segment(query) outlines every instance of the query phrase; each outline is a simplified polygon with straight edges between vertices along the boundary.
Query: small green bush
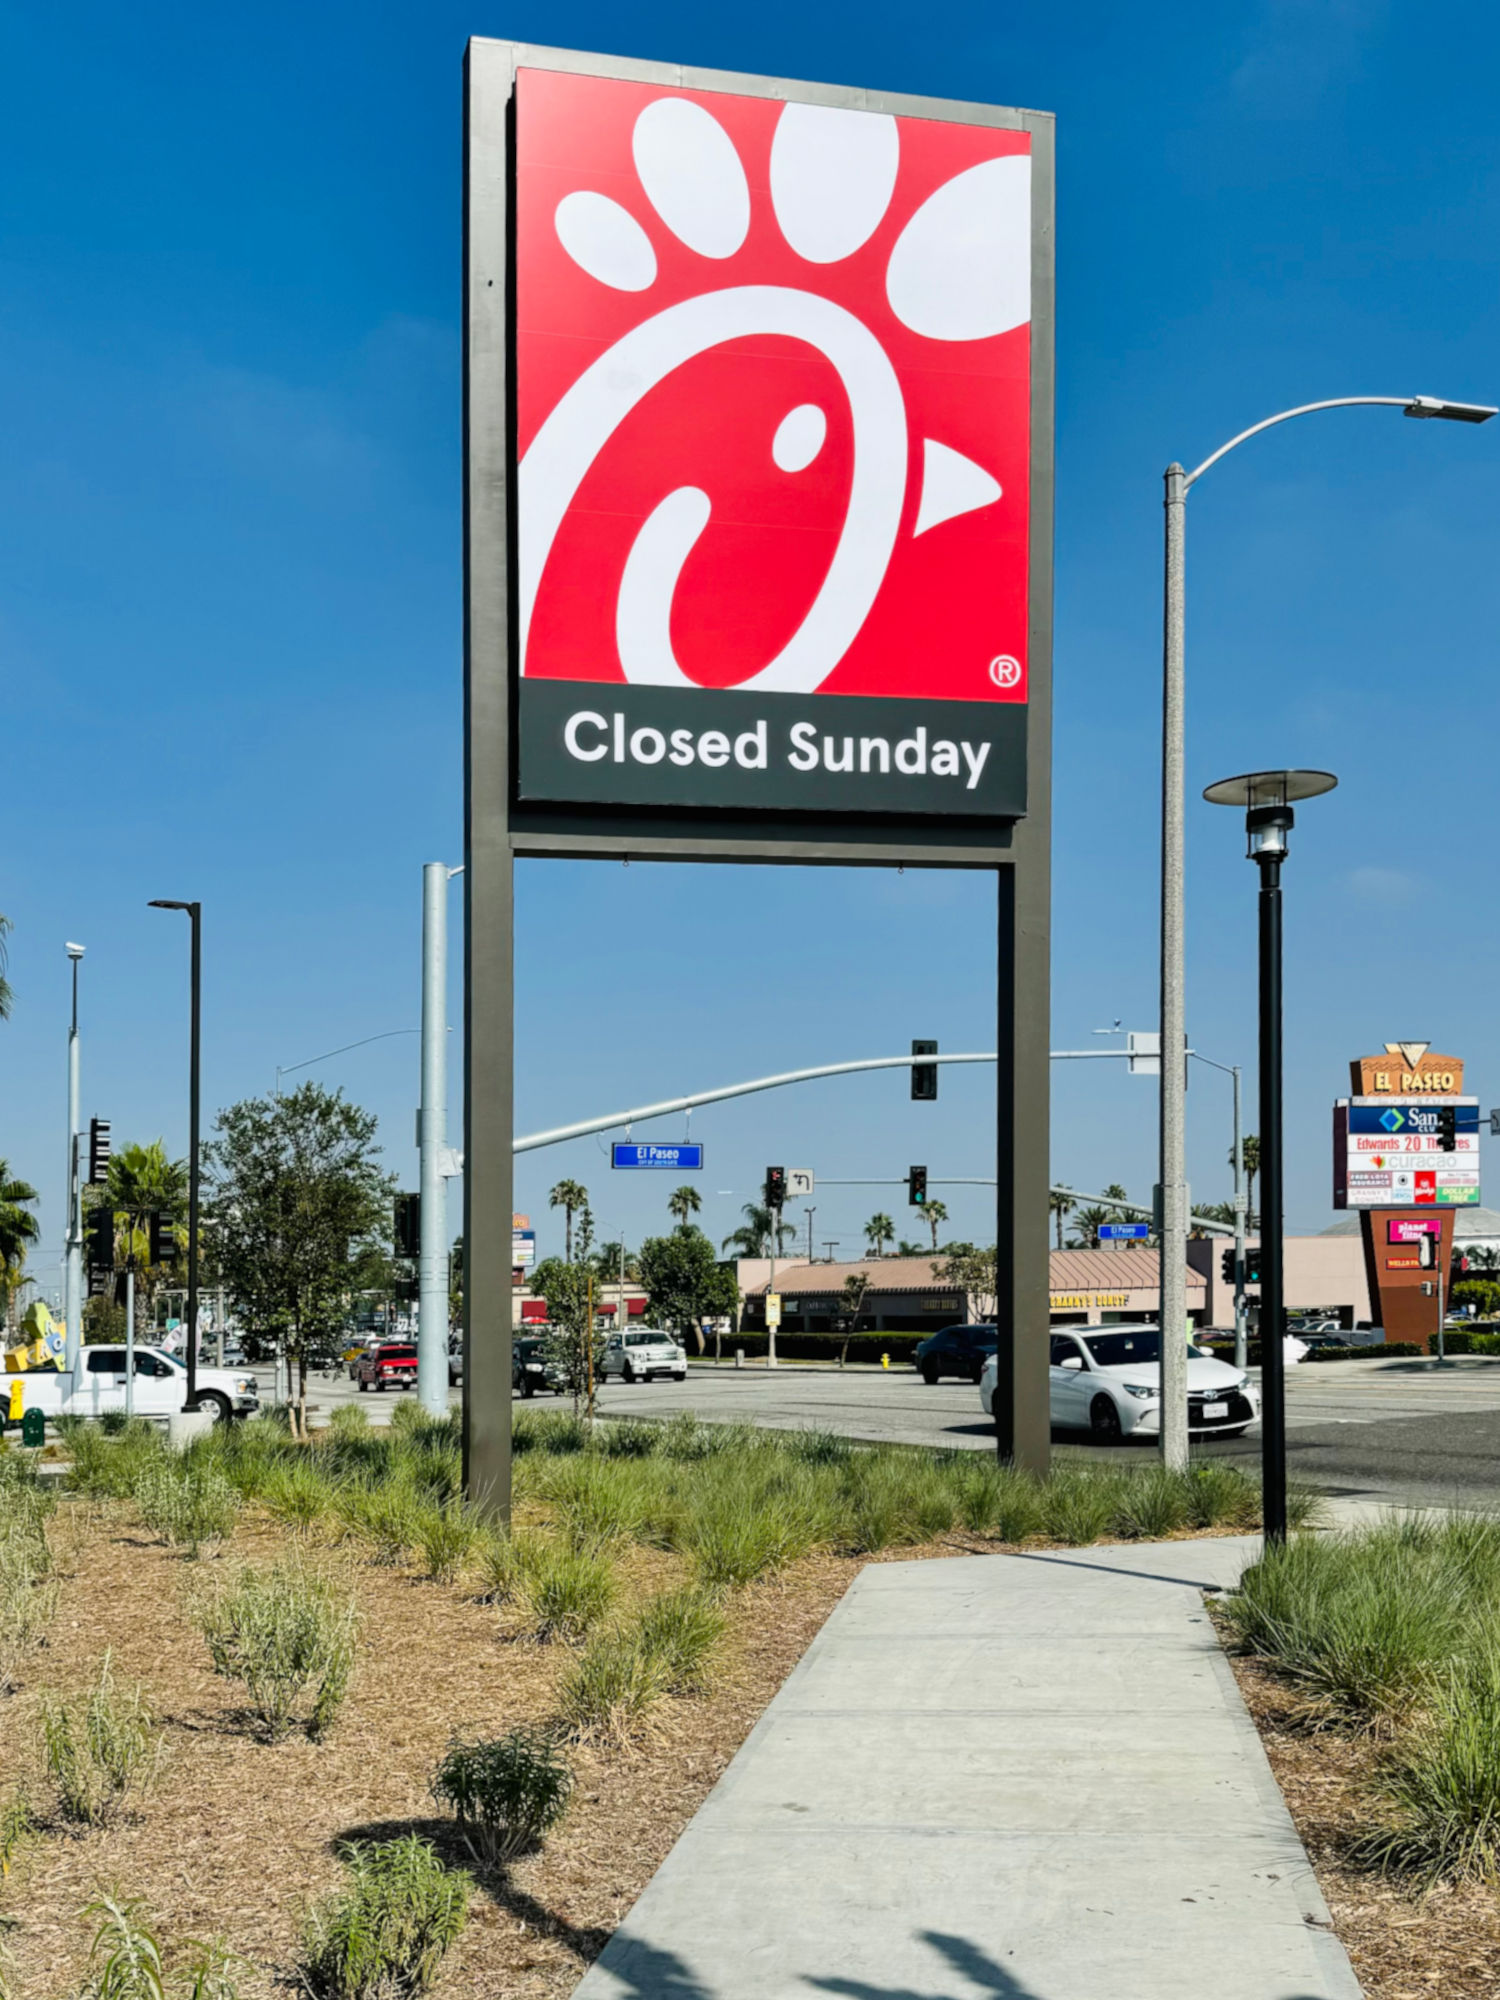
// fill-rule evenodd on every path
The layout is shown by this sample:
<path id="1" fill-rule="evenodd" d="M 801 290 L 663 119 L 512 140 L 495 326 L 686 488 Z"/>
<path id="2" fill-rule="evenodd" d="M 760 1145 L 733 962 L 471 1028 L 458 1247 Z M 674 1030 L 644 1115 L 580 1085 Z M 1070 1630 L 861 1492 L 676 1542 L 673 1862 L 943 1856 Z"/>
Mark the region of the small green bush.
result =
<path id="1" fill-rule="evenodd" d="M 14 1863 L 21 1850 L 37 1830 L 37 1821 L 28 1796 L 21 1787 L 13 1787 L 0 1802 L 0 1882 L 10 1875 Z"/>
<path id="2" fill-rule="evenodd" d="M 296 1531 L 306 1533 L 334 1512 L 337 1502 L 337 1491 L 307 1450 L 302 1450 L 292 1459 L 270 1465 L 259 1487 L 259 1497 L 271 1513 Z"/>
<path id="3" fill-rule="evenodd" d="M 0 1592 L 0 1695 L 13 1690 L 25 1655 L 41 1641 L 56 1609 L 59 1586 L 52 1576 L 53 1560 L 45 1526 L 51 1497 L 20 1483 L 0 1495 Z"/>
<path id="4" fill-rule="evenodd" d="M 562 1531 L 572 1547 L 578 1550 L 601 1550 L 620 1540 L 638 1538 L 643 1522 L 642 1491 L 632 1476 L 636 1469 L 633 1461 L 618 1462 L 587 1455 L 561 1462 L 569 1468 L 566 1483 L 554 1489 Z"/>
<path id="5" fill-rule="evenodd" d="M 346 1403 L 336 1406 L 329 1417 L 329 1428 L 335 1438 L 361 1437 L 369 1432 L 368 1416 L 364 1408 L 358 1403 Z"/>
<path id="6" fill-rule="evenodd" d="M 726 1619 L 718 1598 L 710 1592 L 689 1587 L 650 1598 L 637 1615 L 633 1629 L 638 1645 L 659 1667 L 666 1691 L 683 1696 L 700 1692 L 708 1682 L 711 1667 L 724 1637 Z"/>
<path id="7" fill-rule="evenodd" d="M 1492 1631 L 1442 1679 L 1431 1709 L 1408 1734 L 1398 1737 L 1380 1763 L 1374 1794 L 1385 1809 L 1385 1823 L 1361 1838 L 1355 1849 L 1356 1857 L 1389 1873 L 1413 1877 L 1426 1889 L 1442 1881 L 1494 1885 L 1500 1878 L 1500 1643 Z"/>
<path id="8" fill-rule="evenodd" d="M 483 1528 L 476 1544 L 475 1565 L 479 1583 L 479 1596 L 482 1601 L 498 1604 L 511 1603 L 523 1594 L 529 1559 L 533 1551 L 531 1538 L 519 1533 L 508 1533 L 499 1527 L 487 1527 Z"/>
<path id="9" fill-rule="evenodd" d="M 518 1727 L 499 1739 L 470 1741 L 455 1736 L 435 1774 L 432 1787 L 435 1798 L 452 1810 L 471 1852 L 485 1866 L 493 1867 L 535 1848 L 564 1812 L 572 1786 L 572 1773 L 552 1739 L 542 1732 Z"/>
<path id="10" fill-rule="evenodd" d="M 660 1439 L 659 1427 L 636 1420 L 619 1421 L 596 1426 L 596 1450 L 605 1457 L 633 1458 L 651 1457 L 657 1450 Z"/>
<path id="11" fill-rule="evenodd" d="M 614 1603 L 618 1583 L 611 1563 L 597 1553 L 549 1544 L 537 1544 L 525 1569 L 524 1596 L 537 1638 L 545 1643 L 555 1638 L 579 1641 L 606 1616 Z"/>
<path id="12" fill-rule="evenodd" d="M 58 1428 L 70 1454 L 71 1464 L 65 1482 L 70 1489 L 96 1499 L 128 1499 L 147 1464 L 165 1457 L 167 1444 L 155 1428 L 143 1419 L 136 1418 L 124 1423 L 116 1436 L 107 1435 L 96 1422 L 81 1420 L 59 1420 Z"/>
<path id="13" fill-rule="evenodd" d="M 43 1706 L 43 1733 L 46 1764 L 62 1819 L 84 1826 L 103 1826 L 117 1818 L 132 1795 L 146 1792 L 157 1775 L 163 1748 L 151 1710 L 140 1687 L 116 1688 L 112 1678 L 110 1653 L 105 1652 L 97 1685 L 85 1698 L 70 1703 L 49 1699 Z"/>
<path id="14" fill-rule="evenodd" d="M 1257 1526 L 1260 1520 L 1260 1495 L 1255 1481 L 1237 1468 L 1221 1461 L 1208 1460 L 1192 1466 L 1184 1481 L 1184 1497 L 1187 1523 L 1196 1527 L 1233 1526 L 1248 1529 Z"/>
<path id="15" fill-rule="evenodd" d="M 146 1920 L 144 1904 L 138 1900 L 121 1898 L 118 1893 L 102 1893 L 86 1906 L 84 1916 L 96 1920 L 85 1985 L 80 2000 L 167 2000 L 162 1953 L 158 1939 Z"/>
<path id="16" fill-rule="evenodd" d="M 1118 1487 L 1114 1476 L 1059 1467 L 1040 1487 L 1039 1497 L 1042 1531 L 1050 1537 L 1069 1546 L 1084 1546 L 1094 1543 L 1111 1530 L 1116 1518 Z"/>
<path id="17" fill-rule="evenodd" d="M 1158 1466 L 1128 1475 L 1121 1482 L 1111 1525 L 1119 1533 L 1129 1538 L 1160 1539 L 1182 1528 L 1187 1521 L 1189 1508 L 1187 1481 L 1180 1473 Z"/>
<path id="18" fill-rule="evenodd" d="M 636 1633 L 611 1631 L 595 1636 L 563 1675 L 558 1687 L 558 1718 L 566 1734 L 582 1742 L 604 1738 L 623 1743 L 667 1690 L 666 1662 L 642 1645 Z"/>
<path id="19" fill-rule="evenodd" d="M 674 1545 L 691 1559 L 701 1582 L 710 1587 L 741 1586 L 775 1573 L 807 1553 L 820 1537 L 815 1517 L 805 1495 L 743 1475 L 734 1481 L 702 1479 L 691 1492 L 672 1530 Z"/>
<path id="20" fill-rule="evenodd" d="M 134 1500 L 146 1529 L 169 1546 L 183 1546 L 196 1558 L 203 1544 L 221 1541 L 233 1531 L 240 1507 L 239 1495 L 226 1477 L 210 1465 L 181 1463 L 164 1456 L 147 1461 L 137 1476 L 134 1489 Z"/>
<path id="21" fill-rule="evenodd" d="M 370 1561 L 381 1566 L 397 1566 L 419 1539 L 424 1509 L 422 1500 L 405 1480 L 393 1478 L 377 1484 L 350 1483 L 338 1496 L 338 1510 L 346 1528 L 370 1544 Z"/>
<path id="22" fill-rule="evenodd" d="M 329 1729 L 348 1692 L 357 1634 L 357 1611 L 351 1593 L 295 1556 L 264 1569 L 246 1565 L 228 1582 L 202 1596 L 193 1608 L 217 1674 L 244 1685 L 251 1708 L 271 1742 L 279 1740 L 300 1723 L 314 1739 Z"/>
<path id="23" fill-rule="evenodd" d="M 910 1546 L 933 1540 L 952 1528 L 956 1509 L 955 1489 L 936 1463 L 916 1453 L 875 1449 L 857 1454 L 846 1467 L 839 1541 L 853 1553 L 875 1553 L 889 1547 Z"/>
<path id="24" fill-rule="evenodd" d="M 453 1501 L 445 1504 L 429 1506 L 421 1511 L 417 1521 L 417 1544 L 423 1554 L 427 1576 L 440 1583 L 451 1583 L 472 1555 L 481 1537 L 480 1522 L 461 1502 Z"/>
<path id="25" fill-rule="evenodd" d="M 467 1921 L 469 1886 L 463 1875 L 444 1867 L 427 1841 L 410 1836 L 379 1843 L 349 1845 L 344 1855 L 349 1877 L 346 1888 L 311 1908 L 304 1928 L 302 1977 L 312 2000 L 409 2000 L 432 1989 L 445 1956 Z"/>

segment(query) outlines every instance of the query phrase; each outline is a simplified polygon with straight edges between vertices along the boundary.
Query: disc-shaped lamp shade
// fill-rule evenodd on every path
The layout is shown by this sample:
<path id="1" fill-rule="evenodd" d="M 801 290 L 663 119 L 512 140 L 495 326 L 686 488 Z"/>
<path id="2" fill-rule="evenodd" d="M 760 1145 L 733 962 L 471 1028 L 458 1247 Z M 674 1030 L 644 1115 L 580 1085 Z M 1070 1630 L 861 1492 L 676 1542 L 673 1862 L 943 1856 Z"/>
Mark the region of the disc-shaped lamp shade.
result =
<path id="1" fill-rule="evenodd" d="M 1283 805 L 1325 793 L 1335 788 L 1338 781 L 1333 773 L 1314 770 L 1284 770 L 1245 774 L 1216 782 L 1205 789 L 1203 796 L 1209 803 L 1246 808 Z"/>

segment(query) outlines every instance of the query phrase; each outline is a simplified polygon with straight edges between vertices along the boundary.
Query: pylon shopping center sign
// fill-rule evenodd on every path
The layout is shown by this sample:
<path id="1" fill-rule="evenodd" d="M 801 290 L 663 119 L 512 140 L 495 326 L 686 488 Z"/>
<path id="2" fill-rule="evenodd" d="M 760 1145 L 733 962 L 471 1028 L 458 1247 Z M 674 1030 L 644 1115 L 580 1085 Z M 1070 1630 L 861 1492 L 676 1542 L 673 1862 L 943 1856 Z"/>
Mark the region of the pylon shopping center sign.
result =
<path id="1" fill-rule="evenodd" d="M 1032 138 L 1028 130 L 525 66 L 514 78 L 516 797 L 597 806 L 1017 817 L 1026 812 L 1033 260 Z"/>

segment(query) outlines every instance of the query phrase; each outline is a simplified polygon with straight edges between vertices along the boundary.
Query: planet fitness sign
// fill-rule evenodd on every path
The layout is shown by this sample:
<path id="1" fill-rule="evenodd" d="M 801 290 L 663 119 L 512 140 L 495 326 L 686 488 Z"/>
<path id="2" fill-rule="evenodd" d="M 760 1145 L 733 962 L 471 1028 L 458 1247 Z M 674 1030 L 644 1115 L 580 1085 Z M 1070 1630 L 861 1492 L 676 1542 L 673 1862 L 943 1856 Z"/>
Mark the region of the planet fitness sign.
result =
<path id="1" fill-rule="evenodd" d="M 519 799 L 612 806 L 1019 816 L 1025 812 L 1032 260 L 1031 138 L 1028 131 L 525 67 L 515 82 L 516 623 Z"/>

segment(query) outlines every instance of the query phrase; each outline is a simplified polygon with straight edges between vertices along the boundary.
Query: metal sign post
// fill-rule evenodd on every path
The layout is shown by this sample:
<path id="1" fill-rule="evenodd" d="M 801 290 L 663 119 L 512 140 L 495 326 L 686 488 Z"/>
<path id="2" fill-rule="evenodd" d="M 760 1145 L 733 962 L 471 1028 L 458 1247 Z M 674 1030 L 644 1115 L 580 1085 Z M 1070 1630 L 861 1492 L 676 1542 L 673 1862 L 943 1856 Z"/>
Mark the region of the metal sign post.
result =
<path id="1" fill-rule="evenodd" d="M 512 1273 L 489 1220 L 513 1206 L 513 870 L 518 857 L 984 869 L 997 879 L 997 1449 L 1036 1471 L 1049 1462 L 1047 1172 L 1034 1135 L 1048 1131 L 1053 383 L 1053 122 L 1050 115 L 477 40 L 467 49 L 465 163 L 465 1479 L 470 1498 L 499 1515 L 509 1511 Z"/>

